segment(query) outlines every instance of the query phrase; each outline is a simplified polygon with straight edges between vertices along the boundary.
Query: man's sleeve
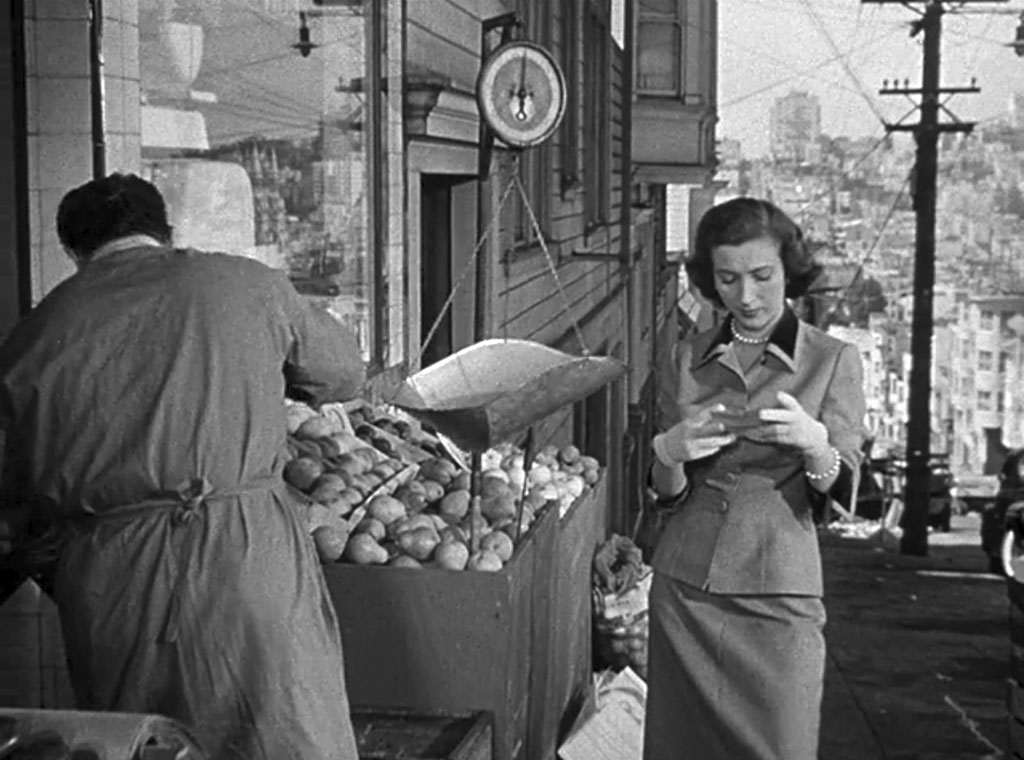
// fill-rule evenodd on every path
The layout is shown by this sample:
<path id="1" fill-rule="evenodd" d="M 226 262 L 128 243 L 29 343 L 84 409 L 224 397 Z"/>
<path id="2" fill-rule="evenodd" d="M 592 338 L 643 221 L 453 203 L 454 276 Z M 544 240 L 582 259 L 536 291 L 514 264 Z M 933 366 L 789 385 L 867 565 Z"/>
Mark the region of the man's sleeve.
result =
<path id="1" fill-rule="evenodd" d="M 280 285 L 284 296 L 290 329 L 291 343 L 286 357 L 284 369 L 287 395 L 291 398 L 313 404 L 334 401 L 345 401 L 356 396 L 364 384 L 366 377 L 365 365 L 361 357 L 355 336 L 323 309 L 311 305 L 298 294 L 286 277 L 282 276 Z"/>

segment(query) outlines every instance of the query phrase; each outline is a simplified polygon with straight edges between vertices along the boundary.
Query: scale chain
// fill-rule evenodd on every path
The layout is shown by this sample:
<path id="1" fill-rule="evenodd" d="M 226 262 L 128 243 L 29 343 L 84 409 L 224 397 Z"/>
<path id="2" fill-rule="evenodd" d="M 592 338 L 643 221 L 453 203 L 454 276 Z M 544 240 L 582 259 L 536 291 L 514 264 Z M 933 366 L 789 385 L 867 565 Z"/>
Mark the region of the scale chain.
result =
<path id="1" fill-rule="evenodd" d="M 572 306 L 558 274 L 557 268 L 548 248 L 545 238 L 517 171 L 514 173 L 513 180 L 519 192 L 530 219 L 533 230 L 538 239 L 558 291 L 561 296 L 575 332 L 583 355 L 589 356 L 590 352 L 581 329 L 572 312 Z"/>

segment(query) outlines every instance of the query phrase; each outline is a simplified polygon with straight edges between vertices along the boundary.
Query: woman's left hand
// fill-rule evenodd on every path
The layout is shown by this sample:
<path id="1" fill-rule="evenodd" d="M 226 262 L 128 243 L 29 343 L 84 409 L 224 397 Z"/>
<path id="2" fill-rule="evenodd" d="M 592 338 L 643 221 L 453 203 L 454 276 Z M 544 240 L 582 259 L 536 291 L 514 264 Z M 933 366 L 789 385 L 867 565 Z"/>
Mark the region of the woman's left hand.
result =
<path id="1" fill-rule="evenodd" d="M 763 409 L 759 413 L 760 420 L 765 424 L 745 432 L 744 436 L 751 440 L 761 443 L 781 444 L 797 448 L 806 456 L 812 456 L 818 452 L 829 449 L 829 440 L 827 428 L 819 421 L 811 417 L 794 397 L 779 390 L 777 397 L 780 407 Z"/>

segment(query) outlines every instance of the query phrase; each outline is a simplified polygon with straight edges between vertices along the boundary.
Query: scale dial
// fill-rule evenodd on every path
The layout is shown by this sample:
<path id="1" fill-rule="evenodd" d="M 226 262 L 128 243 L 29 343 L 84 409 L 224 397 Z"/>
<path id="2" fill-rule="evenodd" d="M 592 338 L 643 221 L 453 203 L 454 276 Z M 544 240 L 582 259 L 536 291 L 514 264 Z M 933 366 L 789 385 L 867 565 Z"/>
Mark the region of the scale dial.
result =
<path id="1" fill-rule="evenodd" d="M 510 146 L 517 148 L 532 147 L 545 141 L 557 128 L 564 114 L 566 103 L 566 86 L 564 77 L 557 63 L 547 50 L 533 43 L 517 41 L 503 44 L 490 55 L 481 68 L 477 83 L 477 100 L 481 115 L 495 135 Z"/>

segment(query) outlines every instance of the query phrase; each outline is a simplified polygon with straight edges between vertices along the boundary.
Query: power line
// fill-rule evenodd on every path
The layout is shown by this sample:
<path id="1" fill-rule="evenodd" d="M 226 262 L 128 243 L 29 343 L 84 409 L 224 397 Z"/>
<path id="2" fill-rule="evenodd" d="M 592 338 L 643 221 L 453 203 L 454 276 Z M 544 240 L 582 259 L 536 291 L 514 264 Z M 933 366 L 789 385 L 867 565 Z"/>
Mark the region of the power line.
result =
<path id="1" fill-rule="evenodd" d="M 868 94 L 863 84 L 850 67 L 847 58 L 841 51 L 830 33 L 814 9 L 809 0 L 802 0 L 804 6 L 821 33 L 826 39 L 833 51 L 837 54 L 839 62 L 848 76 L 853 82 L 870 109 L 880 123 L 884 124 L 885 120 L 873 100 Z"/>
<path id="2" fill-rule="evenodd" d="M 802 69 L 795 69 L 792 75 L 766 84 L 752 91 L 745 93 L 730 100 L 718 103 L 720 107 L 727 107 L 735 105 L 770 90 L 792 81 L 818 72 L 821 68 L 837 61 L 843 54 L 839 53 Z M 846 55 L 881 44 L 896 33 L 896 29 L 884 37 L 870 40 L 866 42 L 860 47 L 852 50 Z M 772 56 L 760 56 L 773 61 L 787 65 L 792 65 L 787 62 Z M 737 45 L 737 48 L 757 55 L 761 55 L 759 51 Z M 820 77 L 815 78 L 831 84 L 834 80 L 825 79 Z"/>

